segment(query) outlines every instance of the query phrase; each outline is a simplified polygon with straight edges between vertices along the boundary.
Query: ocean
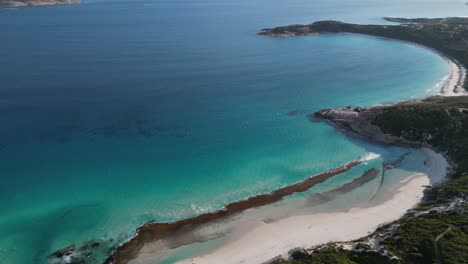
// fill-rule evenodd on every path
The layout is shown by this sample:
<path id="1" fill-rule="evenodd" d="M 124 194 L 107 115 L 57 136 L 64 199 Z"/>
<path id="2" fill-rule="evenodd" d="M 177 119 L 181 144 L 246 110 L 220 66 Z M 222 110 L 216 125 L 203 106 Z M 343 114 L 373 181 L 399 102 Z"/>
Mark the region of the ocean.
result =
<path id="1" fill-rule="evenodd" d="M 421 17 L 462 16 L 466 8 L 463 1 L 309 1 L 146 0 L 142 1 L 96 0 L 77 5 L 0 10 L 0 151 L 0 261 L 7 264 L 47 263 L 47 256 L 58 249 L 96 239 L 115 245 L 130 237 L 138 226 L 148 221 L 174 221 L 222 208 L 225 204 L 283 187 L 371 153 L 382 155 L 374 163 L 394 159 L 409 150 L 379 146 L 347 137 L 325 123 L 308 121 L 307 115 L 323 108 L 384 104 L 404 99 L 421 98 L 437 93 L 435 87 L 449 72 L 447 63 L 432 51 L 406 43 L 350 34 L 327 35 L 287 38 L 274 38 L 255 35 L 261 28 L 326 19 L 360 23 L 384 23 L 382 16 Z M 334 181 L 338 185 L 361 174 L 352 173 Z M 315 190 L 329 188 L 324 184 Z"/>

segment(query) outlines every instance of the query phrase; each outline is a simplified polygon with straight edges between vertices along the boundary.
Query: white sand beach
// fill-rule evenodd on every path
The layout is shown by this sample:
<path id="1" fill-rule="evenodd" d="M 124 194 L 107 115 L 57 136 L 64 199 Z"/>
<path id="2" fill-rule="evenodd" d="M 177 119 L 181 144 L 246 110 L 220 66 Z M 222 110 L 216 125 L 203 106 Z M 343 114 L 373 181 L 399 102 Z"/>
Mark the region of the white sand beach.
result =
<path id="1" fill-rule="evenodd" d="M 271 222 L 259 222 L 256 226 L 250 227 L 242 234 L 220 246 L 211 253 L 177 262 L 181 264 L 193 264 L 197 263 L 210 264 L 229 263 L 256 264 L 266 262 L 280 255 L 287 255 L 290 250 L 297 248 L 310 248 L 325 243 L 335 241 L 347 241 L 360 238 L 372 232 L 380 225 L 396 220 L 402 216 L 410 209 L 417 205 L 423 196 L 425 186 L 442 182 L 445 178 L 448 164 L 443 156 L 428 149 L 423 149 L 428 157 L 426 161 L 427 167 L 426 173 L 415 174 L 405 181 L 390 200 L 372 207 L 362 208 L 354 208 L 346 212 L 321 213 L 291 216 Z"/>
<path id="2" fill-rule="evenodd" d="M 439 95 L 446 96 L 453 96 L 468 95 L 468 92 L 463 88 L 463 84 L 466 76 L 466 69 L 462 66 L 452 60 L 445 58 L 449 65 L 450 71 L 450 75 L 440 83 L 440 91 Z"/>

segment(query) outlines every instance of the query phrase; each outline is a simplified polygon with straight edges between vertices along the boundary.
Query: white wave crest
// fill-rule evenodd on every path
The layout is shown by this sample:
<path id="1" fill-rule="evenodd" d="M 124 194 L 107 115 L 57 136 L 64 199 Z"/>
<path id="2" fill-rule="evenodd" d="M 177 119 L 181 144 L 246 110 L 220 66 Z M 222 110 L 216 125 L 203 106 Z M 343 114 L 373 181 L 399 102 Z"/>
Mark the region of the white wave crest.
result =
<path id="1" fill-rule="evenodd" d="M 193 212 L 194 211 L 196 213 L 205 213 L 211 211 L 213 211 L 213 207 L 211 206 L 204 207 L 196 205 L 192 203 L 191 204 L 190 206 Z"/>
<path id="2" fill-rule="evenodd" d="M 442 92 L 442 88 L 447 84 L 451 76 L 451 74 L 447 74 L 449 75 L 445 75 L 442 79 L 440 79 L 438 83 L 437 83 L 432 87 L 426 90 L 426 93 L 433 93 L 435 92 L 439 94 Z"/>
<path id="3" fill-rule="evenodd" d="M 409 181 L 415 177 L 420 175 L 424 175 L 424 173 L 415 173 L 417 174 L 413 174 L 408 177 L 407 178 L 400 181 L 400 183 L 405 183 Z"/>
<path id="4" fill-rule="evenodd" d="M 373 152 L 369 152 L 364 155 L 364 156 L 359 159 L 362 161 L 367 161 L 379 158 L 380 156 L 381 158 L 381 155 Z"/>

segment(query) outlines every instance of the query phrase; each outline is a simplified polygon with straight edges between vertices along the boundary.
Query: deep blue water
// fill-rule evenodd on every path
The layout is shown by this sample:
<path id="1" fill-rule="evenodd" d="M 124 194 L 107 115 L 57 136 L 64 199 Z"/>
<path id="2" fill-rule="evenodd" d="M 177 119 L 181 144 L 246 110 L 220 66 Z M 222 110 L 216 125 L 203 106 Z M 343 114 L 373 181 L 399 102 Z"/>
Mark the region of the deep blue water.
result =
<path id="1" fill-rule="evenodd" d="M 254 34 L 262 28 L 293 23 L 307 23 L 322 19 L 334 19 L 363 23 L 383 23 L 381 16 L 462 16 L 466 8 L 463 1 L 340 1 L 179 1 L 95 1 L 79 5 L 0 10 L 0 166 L 0 258 L 3 263 L 43 263 L 46 255 L 61 247 L 93 239 L 113 238 L 119 241 L 128 237 L 137 226 L 149 220 L 172 221 L 219 208 L 228 203 L 277 188 L 342 164 L 372 151 L 390 158 L 401 154 L 403 150 L 394 148 L 388 149 L 350 140 L 325 124 L 309 122 L 305 115 L 322 108 L 387 103 L 402 99 L 421 98 L 437 92 L 431 88 L 448 73 L 447 65 L 439 56 L 428 50 L 405 43 L 348 34 L 287 38 L 260 37 Z M 291 111 L 298 111 L 296 116 L 287 115 Z"/>

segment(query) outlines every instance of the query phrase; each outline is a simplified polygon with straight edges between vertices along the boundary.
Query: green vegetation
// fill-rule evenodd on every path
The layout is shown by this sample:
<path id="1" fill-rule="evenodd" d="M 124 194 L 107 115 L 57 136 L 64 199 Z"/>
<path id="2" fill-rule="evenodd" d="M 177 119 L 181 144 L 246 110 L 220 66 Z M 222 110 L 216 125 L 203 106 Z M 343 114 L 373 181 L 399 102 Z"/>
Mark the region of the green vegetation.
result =
<path id="1" fill-rule="evenodd" d="M 440 247 L 441 257 L 444 263 L 461 263 L 468 258 L 468 233 L 466 233 L 468 226 L 468 219 L 466 214 L 455 212 L 439 212 L 433 211 L 427 214 L 417 217 L 407 217 L 398 222 L 402 225 L 394 231 L 393 236 L 381 242 L 385 247 L 389 251 L 403 261 L 401 263 L 437 263 L 437 246 Z M 436 242 L 436 238 L 451 226 L 455 226 L 452 229 Z M 445 251 L 450 247 L 450 252 Z"/>
<path id="2" fill-rule="evenodd" d="M 362 252 L 346 250 L 332 244 L 316 249 L 311 253 L 300 251 L 294 252 L 289 260 L 275 260 L 274 264 L 310 264 L 333 263 L 419 263 L 423 264 L 432 263 L 451 263 L 455 264 L 465 263 L 468 258 L 468 216 L 466 212 L 468 206 L 465 201 L 457 210 L 438 212 L 434 208 L 445 204 L 448 198 L 467 196 L 468 192 L 468 175 L 449 181 L 430 190 L 427 196 L 427 200 L 413 211 L 418 213 L 426 211 L 423 215 L 417 216 L 412 212 L 399 220 L 381 227 L 377 230 L 376 234 L 384 233 L 393 226 L 399 226 L 388 236 L 384 236 L 380 242 L 383 247 L 377 252 L 371 250 L 370 246 L 364 243 L 358 243 L 354 248 Z M 397 258 L 391 259 L 380 254 L 384 250 Z M 437 241 L 438 236 L 441 236 Z"/>
<path id="3" fill-rule="evenodd" d="M 440 186 L 435 187 L 427 193 L 425 202 L 417 209 L 423 211 L 442 205 L 457 197 L 468 197 L 468 98 L 464 97 L 454 98 L 431 98 L 421 103 L 388 107 L 376 117 L 373 123 L 379 126 L 383 132 L 415 141 L 429 144 L 446 153 L 449 158 L 456 164 L 452 179 Z M 411 214 L 397 222 L 402 225 L 393 233 L 392 237 L 382 242 L 391 253 L 402 259 L 404 263 L 464 263 L 468 258 L 468 215 L 466 211 L 468 207 L 466 202 L 462 202 L 458 211 L 438 212 L 434 210 L 427 214 L 417 217 Z M 436 242 L 437 237 L 442 234 L 444 235 Z"/>
<path id="4" fill-rule="evenodd" d="M 304 251 L 297 251 L 292 254 L 290 260 L 286 260 L 282 259 L 274 261 L 272 264 L 373 264 L 377 263 L 382 264 L 398 263 L 398 260 L 391 260 L 388 258 L 383 256 L 379 253 L 371 251 L 366 251 L 361 253 L 353 251 L 345 250 L 339 247 L 332 245 L 316 250 L 311 254 Z"/>
<path id="5" fill-rule="evenodd" d="M 457 165 L 454 176 L 459 176 L 464 174 L 468 174 L 468 98 L 464 97 L 457 97 L 455 98 L 439 98 L 429 99 L 424 102 L 415 104 L 393 106 L 384 109 L 382 113 L 377 116 L 373 123 L 381 128 L 384 133 L 389 134 L 422 143 L 427 143 L 435 147 L 448 155 L 453 162 Z"/>
<path id="6" fill-rule="evenodd" d="M 373 257 L 370 252 L 378 253 L 361 248 L 364 252 L 356 252 L 332 247 L 316 250 L 299 258 L 293 255 L 291 261 L 285 261 L 281 263 L 388 263 L 394 262 L 399 263 L 465 263 L 468 258 L 468 204 L 462 199 L 468 197 L 468 97 L 445 98 L 436 97 L 409 104 L 402 104 L 376 109 L 377 114 L 371 124 L 378 125 L 384 133 L 422 143 L 428 144 L 445 153 L 455 165 L 451 180 L 428 191 L 424 202 L 411 213 L 399 220 L 378 229 L 375 234 L 385 233 L 391 226 L 398 225 L 388 236 L 384 236 L 380 242 L 382 248 L 398 259 L 372 262 L 367 262 Z M 456 203 L 457 198 L 461 199 L 454 209 L 438 212 L 436 208 L 446 208 L 450 204 Z"/>
<path id="7" fill-rule="evenodd" d="M 310 252 L 300 251 L 293 253 L 290 260 L 278 260 L 274 263 L 304 264 L 309 263 L 449 263 L 468 263 L 468 204 L 466 200 L 468 196 L 468 97 L 432 97 L 423 101 L 369 109 L 374 112 L 372 124 L 378 126 L 383 133 L 431 146 L 446 154 L 453 166 L 450 180 L 427 191 L 424 202 L 399 220 L 381 227 L 368 237 L 380 240 L 380 246 L 372 248 L 363 240 L 356 244 L 354 251 L 342 249 L 337 243 L 314 249 Z M 468 66 L 468 18 L 422 19 L 385 18 L 390 21 L 404 23 L 400 25 L 360 25 L 329 21 L 316 22 L 310 25 L 295 25 L 264 30 L 258 34 L 277 36 L 289 36 L 319 33 L 336 33 L 343 32 L 364 34 L 414 42 L 436 49 L 457 60 L 466 67 Z M 386 252 L 395 258 L 386 257 L 381 252 Z M 464 86 L 468 88 L 466 79 Z"/>

